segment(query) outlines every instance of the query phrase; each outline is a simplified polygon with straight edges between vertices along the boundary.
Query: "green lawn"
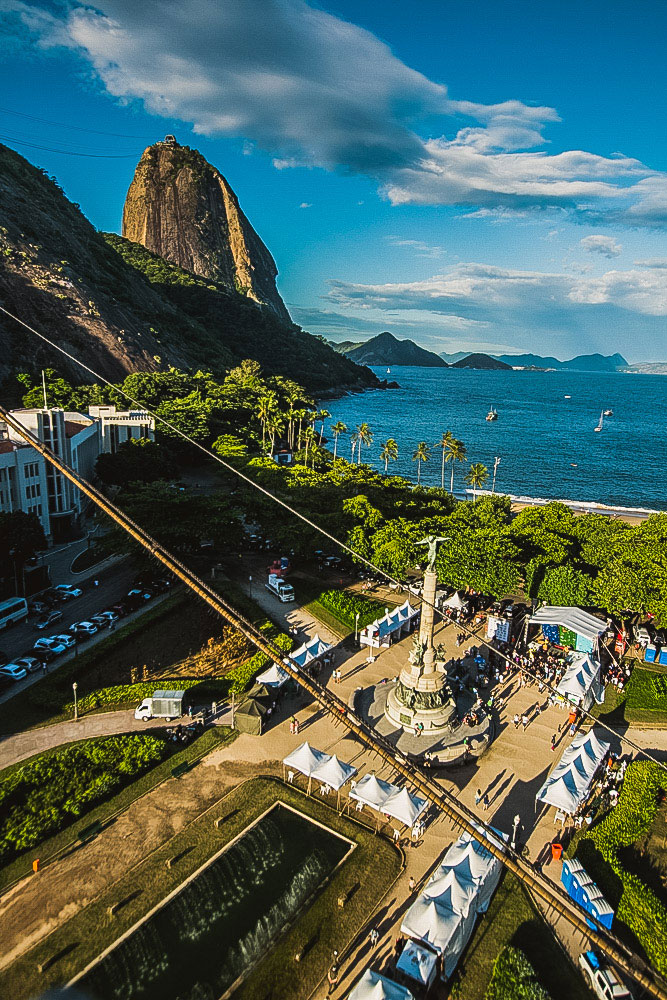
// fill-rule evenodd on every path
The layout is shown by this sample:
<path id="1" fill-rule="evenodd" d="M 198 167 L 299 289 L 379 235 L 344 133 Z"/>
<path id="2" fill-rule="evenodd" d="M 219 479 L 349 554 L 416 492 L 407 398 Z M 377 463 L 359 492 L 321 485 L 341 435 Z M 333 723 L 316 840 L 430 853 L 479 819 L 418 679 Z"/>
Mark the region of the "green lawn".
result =
<path id="1" fill-rule="evenodd" d="M 362 629 L 377 618 L 383 616 L 385 607 L 395 605 L 395 600 L 383 602 L 362 595 L 355 591 L 343 589 L 331 588 L 324 590 L 318 588 L 313 598 L 305 605 L 305 609 L 342 639 L 355 630 L 355 616 L 359 612 L 358 627 Z"/>
<path id="2" fill-rule="evenodd" d="M 518 879 L 509 872 L 505 872 L 500 885 L 493 898 L 486 914 L 479 920 L 471 941 L 455 974 L 450 991 L 450 1000 L 483 1000 L 491 979 L 495 960 L 505 946 L 510 945 L 520 949 L 528 958 L 535 971 L 538 982 L 547 990 L 553 1000 L 590 1000 L 590 994 L 580 973 L 571 963 Z"/>
<path id="3" fill-rule="evenodd" d="M 211 751 L 235 739 L 237 734 L 225 727 L 212 727 L 180 751 L 176 744 L 168 743 L 169 756 L 155 767 L 104 801 L 82 812 L 77 819 L 52 836 L 26 851 L 13 861 L 0 868 L 0 891 L 31 872 L 33 859 L 39 857 L 43 867 L 58 857 L 79 841 L 79 834 L 96 823 L 104 824 L 130 806 L 132 802 L 144 795 L 172 776 L 173 771 L 183 764 L 191 766 Z M 20 769 L 27 761 L 23 761 L 0 772 L 0 778 Z M 40 756 L 47 759 L 50 754 L 57 752 L 57 748 Z M 159 735 L 160 730 L 151 730 L 151 735 Z"/>
<path id="4" fill-rule="evenodd" d="M 0 995 L 26 1000 L 70 979 L 129 928 L 276 801 L 283 801 L 355 842 L 357 846 L 298 921 L 256 967 L 235 996 L 251 999 L 269 996 L 276 1000 L 304 1000 L 326 973 L 334 947 L 342 951 L 380 901 L 401 870 L 401 855 L 391 844 L 350 819 L 338 816 L 335 810 L 272 778 L 255 778 L 237 787 L 173 838 L 22 957 L 0 972 Z M 123 900 L 123 905 L 110 920 L 108 906 Z M 341 909 L 336 902 L 341 895 L 349 895 L 348 903 Z M 292 957 L 303 948 L 305 957 L 297 964 Z M 218 829 L 213 823 L 217 817 L 226 818 Z M 166 861 L 176 857 L 180 859 L 168 869 Z"/>
<path id="5" fill-rule="evenodd" d="M 593 714 L 608 723 L 615 724 L 625 723 L 650 728 L 662 728 L 667 725 L 667 673 L 662 669 L 645 665 L 634 667 L 630 680 L 622 693 L 611 684 L 606 687 L 604 705 L 593 708 Z"/>

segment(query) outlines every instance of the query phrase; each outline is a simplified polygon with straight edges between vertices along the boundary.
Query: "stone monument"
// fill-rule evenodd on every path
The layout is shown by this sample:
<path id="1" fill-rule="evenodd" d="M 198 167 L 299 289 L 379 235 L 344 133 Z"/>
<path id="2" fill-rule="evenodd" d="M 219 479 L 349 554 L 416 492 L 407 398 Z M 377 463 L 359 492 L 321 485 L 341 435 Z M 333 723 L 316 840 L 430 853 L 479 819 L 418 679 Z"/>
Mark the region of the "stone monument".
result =
<path id="1" fill-rule="evenodd" d="M 401 672 L 398 682 L 388 695 L 385 711 L 386 718 L 394 725 L 407 730 L 423 732 L 432 735 L 449 730 L 457 720 L 456 704 L 446 678 L 442 663 L 438 661 L 433 643 L 434 613 L 437 578 L 435 566 L 438 543 L 449 540 L 432 534 L 417 544 L 428 546 L 428 562 L 424 576 L 419 633 L 415 636 L 408 664 Z"/>

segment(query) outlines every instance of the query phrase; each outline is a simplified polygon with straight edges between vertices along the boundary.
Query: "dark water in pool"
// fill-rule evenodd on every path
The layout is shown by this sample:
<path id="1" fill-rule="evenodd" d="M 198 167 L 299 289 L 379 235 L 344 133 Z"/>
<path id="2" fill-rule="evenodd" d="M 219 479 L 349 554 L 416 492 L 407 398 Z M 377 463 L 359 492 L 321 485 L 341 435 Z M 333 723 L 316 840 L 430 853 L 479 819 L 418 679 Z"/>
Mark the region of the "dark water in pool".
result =
<path id="1" fill-rule="evenodd" d="M 349 850 L 350 844 L 288 809 L 278 805 L 174 897 L 116 947 L 76 984 L 77 989 L 98 1000 L 215 1000 L 239 977 L 268 952 L 282 931 Z"/>

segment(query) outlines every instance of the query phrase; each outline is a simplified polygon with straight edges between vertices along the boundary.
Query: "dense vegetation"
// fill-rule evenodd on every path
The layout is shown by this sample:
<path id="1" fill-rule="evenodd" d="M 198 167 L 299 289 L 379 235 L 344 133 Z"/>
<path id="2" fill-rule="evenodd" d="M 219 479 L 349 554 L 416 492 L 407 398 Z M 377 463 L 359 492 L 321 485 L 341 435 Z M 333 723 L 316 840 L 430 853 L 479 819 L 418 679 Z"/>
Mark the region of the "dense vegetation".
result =
<path id="1" fill-rule="evenodd" d="M 535 971 L 523 952 L 516 948 L 508 945 L 499 954 L 494 964 L 492 977 L 485 995 L 485 1000 L 549 1000 L 549 995 L 537 981 Z"/>
<path id="2" fill-rule="evenodd" d="M 318 602 L 344 625 L 351 629 L 355 627 L 356 614 L 359 616 L 357 624 L 359 629 L 362 629 L 384 613 L 384 606 L 377 601 L 373 601 L 353 592 L 330 589 L 319 595 Z"/>
<path id="3" fill-rule="evenodd" d="M 20 852 L 38 843 L 87 810 L 94 804 L 161 760 L 167 749 L 164 740 L 146 734 L 133 734 L 96 739 L 46 752 L 0 776 L 0 859 L 7 861 Z"/>
<path id="4" fill-rule="evenodd" d="M 631 764 L 627 769 L 617 806 L 598 823 L 585 832 L 578 841 L 576 853 L 587 870 L 616 911 L 616 918 L 629 929 L 646 953 L 650 961 L 661 974 L 667 973 L 667 910 L 649 886 L 636 874 L 627 870 L 619 855 L 622 850 L 634 844 L 650 827 L 664 793 L 665 777 L 660 765 L 651 761 L 639 761 Z"/>

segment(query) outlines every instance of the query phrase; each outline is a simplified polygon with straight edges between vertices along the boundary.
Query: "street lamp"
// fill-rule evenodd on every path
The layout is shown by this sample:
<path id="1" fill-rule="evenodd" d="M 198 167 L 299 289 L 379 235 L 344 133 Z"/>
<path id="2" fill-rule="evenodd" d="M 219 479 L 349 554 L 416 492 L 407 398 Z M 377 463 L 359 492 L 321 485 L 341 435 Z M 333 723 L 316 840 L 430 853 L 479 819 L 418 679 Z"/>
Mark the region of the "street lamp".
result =
<path id="1" fill-rule="evenodd" d="M 500 457 L 496 456 L 494 460 L 493 473 L 492 493 L 495 493 L 496 477 L 497 472 L 497 468 L 501 461 Z"/>
<path id="2" fill-rule="evenodd" d="M 72 684 L 74 699 L 74 721 L 78 721 L 78 713 L 77 690 L 78 685 L 76 681 Z"/>
<path id="3" fill-rule="evenodd" d="M 360 616 L 360 612 L 356 612 L 355 617 L 355 643 L 357 642 L 358 634 L 358 624 Z"/>
<path id="4" fill-rule="evenodd" d="M 252 575 L 249 575 L 249 595 L 252 600 Z"/>
<path id="5" fill-rule="evenodd" d="M 513 825 L 511 846 L 514 851 L 516 848 L 517 838 L 520 825 L 520 815 L 516 814 L 513 821 Z"/>

